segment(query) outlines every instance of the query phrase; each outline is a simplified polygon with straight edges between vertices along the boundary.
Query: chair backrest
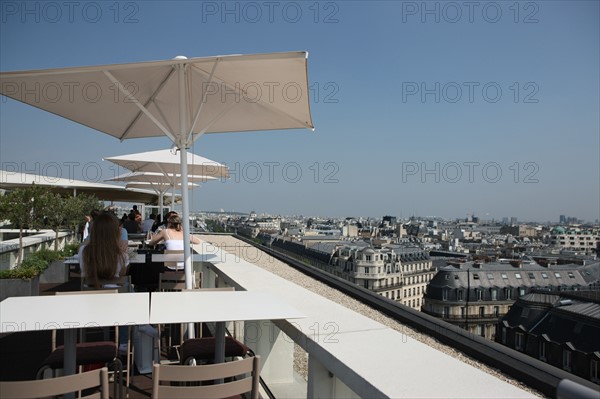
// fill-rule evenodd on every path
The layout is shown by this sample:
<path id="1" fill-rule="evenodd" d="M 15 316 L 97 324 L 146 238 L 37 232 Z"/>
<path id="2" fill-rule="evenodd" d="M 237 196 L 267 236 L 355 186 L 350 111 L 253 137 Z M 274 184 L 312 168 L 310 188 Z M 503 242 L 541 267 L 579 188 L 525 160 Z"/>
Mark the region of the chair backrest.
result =
<path id="1" fill-rule="evenodd" d="M 251 392 L 251 399 L 258 399 L 259 383 L 260 355 L 240 360 L 217 364 L 195 366 L 175 365 L 164 365 L 154 364 L 153 369 L 153 385 L 152 398 L 200 398 L 213 399 L 224 398 L 249 392 Z M 198 382 L 232 378 L 230 377 L 238 377 L 231 381 L 213 385 L 189 386 L 170 386 L 170 382 Z"/>
<path id="2" fill-rule="evenodd" d="M 99 388 L 101 392 L 95 392 L 90 395 L 80 397 L 83 398 L 94 398 L 109 399 L 109 394 L 108 369 L 104 366 L 103 368 L 68 376 L 40 380 L 22 381 L 6 382 L 0 381 L 0 398 L 7 399 L 29 399 L 61 395 L 67 393 L 80 391 L 92 388 Z"/>
<path id="3" fill-rule="evenodd" d="M 160 273 L 159 278 L 159 282 L 158 291 L 180 291 L 185 289 L 185 273 L 179 272 L 169 271 L 171 272 L 164 272 Z"/>
<path id="4" fill-rule="evenodd" d="M 164 266 L 170 268 L 177 269 L 181 269 L 183 266 L 183 262 L 174 261 L 170 261 L 168 262 L 164 262 Z M 164 253 L 165 255 L 170 254 L 181 254 L 183 259 L 183 250 L 165 250 Z"/>
<path id="5" fill-rule="evenodd" d="M 131 275 L 125 275 L 127 276 L 116 277 L 112 279 L 100 279 L 99 284 L 101 288 L 97 289 L 94 285 L 90 277 L 85 277 L 81 279 L 81 291 L 97 291 L 111 289 L 117 289 L 121 293 L 129 292 L 131 285 Z"/>

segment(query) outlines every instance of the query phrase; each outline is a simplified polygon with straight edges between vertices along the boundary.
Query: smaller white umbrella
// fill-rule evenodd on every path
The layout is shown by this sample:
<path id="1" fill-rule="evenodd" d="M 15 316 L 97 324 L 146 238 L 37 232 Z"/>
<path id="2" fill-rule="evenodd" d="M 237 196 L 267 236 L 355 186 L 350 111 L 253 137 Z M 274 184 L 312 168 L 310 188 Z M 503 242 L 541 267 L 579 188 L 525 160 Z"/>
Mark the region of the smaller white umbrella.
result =
<path id="1" fill-rule="evenodd" d="M 180 175 L 181 171 L 180 156 L 177 152 L 169 149 L 161 150 L 104 158 L 104 160 L 109 161 L 125 168 L 133 172 L 141 172 L 160 173 L 166 176 L 171 175 Z M 218 178 L 227 178 L 229 175 L 227 166 L 195 154 L 187 152 L 187 162 L 188 166 L 186 175 L 202 176 L 206 176 Z"/>
<path id="2" fill-rule="evenodd" d="M 172 188 L 174 197 L 174 191 L 176 186 L 181 187 L 181 175 L 175 174 L 147 172 L 131 172 L 106 180 L 109 181 L 114 181 L 127 182 L 127 188 L 142 189 L 152 189 L 159 195 L 159 214 L 163 215 L 163 198 L 168 189 Z M 189 182 L 204 182 L 218 179 L 216 177 L 191 175 L 187 177 Z M 188 188 L 190 189 L 200 186 L 188 184 Z"/>

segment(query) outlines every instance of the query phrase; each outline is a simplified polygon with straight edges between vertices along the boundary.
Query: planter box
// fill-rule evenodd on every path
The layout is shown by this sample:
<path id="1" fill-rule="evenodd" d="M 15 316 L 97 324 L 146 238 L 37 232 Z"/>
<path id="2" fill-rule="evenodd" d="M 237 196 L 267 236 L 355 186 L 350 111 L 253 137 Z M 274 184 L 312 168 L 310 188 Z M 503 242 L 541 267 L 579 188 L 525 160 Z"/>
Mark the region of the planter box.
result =
<path id="1" fill-rule="evenodd" d="M 39 296 L 39 276 L 29 279 L 0 279 L 0 301 L 4 300 L 5 298 L 17 296 Z"/>
<path id="2" fill-rule="evenodd" d="M 69 267 L 65 264 L 63 260 L 54 260 L 49 266 L 40 276 L 39 282 L 42 284 L 61 284 L 69 281 Z"/>

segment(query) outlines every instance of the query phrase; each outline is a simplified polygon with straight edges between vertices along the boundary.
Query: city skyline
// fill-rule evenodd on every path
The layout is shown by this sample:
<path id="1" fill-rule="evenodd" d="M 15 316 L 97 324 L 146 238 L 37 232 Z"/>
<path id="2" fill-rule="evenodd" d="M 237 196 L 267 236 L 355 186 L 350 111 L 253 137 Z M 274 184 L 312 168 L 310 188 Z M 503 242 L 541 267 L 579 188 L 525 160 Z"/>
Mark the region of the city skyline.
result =
<path id="1" fill-rule="evenodd" d="M 205 184 L 191 192 L 192 209 L 216 209 L 340 217 L 356 215 L 438 215 L 445 218 L 460 218 L 472 213 L 487 220 L 516 216 L 518 220 L 557 221 L 562 214 L 593 222 L 600 218 L 600 136 L 599 108 L 600 10 L 598 2 L 537 2 L 515 3 L 473 2 L 468 6 L 455 2 L 205 2 L 78 2 L 71 4 L 3 1 L 0 18 L 0 71 L 8 71 L 169 59 L 179 55 L 195 57 L 223 54 L 307 50 L 311 106 L 316 132 L 297 131 L 212 135 L 200 138 L 190 151 L 231 166 L 232 179 Z M 171 147 L 167 138 L 122 141 L 1 96 L 0 101 L 0 165 L 1 169 L 102 182 L 125 172 L 101 160 L 106 157 Z M 39 95 L 57 95 L 48 88 L 40 88 Z M 268 95 L 268 88 L 261 87 L 261 95 Z"/>

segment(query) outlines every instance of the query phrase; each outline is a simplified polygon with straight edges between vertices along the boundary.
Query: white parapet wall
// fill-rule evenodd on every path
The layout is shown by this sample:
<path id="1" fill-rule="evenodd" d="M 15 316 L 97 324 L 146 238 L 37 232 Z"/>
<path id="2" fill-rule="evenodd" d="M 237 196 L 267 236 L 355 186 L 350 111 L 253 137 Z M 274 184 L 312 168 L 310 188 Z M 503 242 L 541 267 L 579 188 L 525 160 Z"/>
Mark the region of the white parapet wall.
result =
<path id="1" fill-rule="evenodd" d="M 23 237 L 23 244 L 25 257 L 43 248 L 54 248 L 55 232 L 51 230 L 40 229 L 42 230 L 26 230 L 27 236 Z M 0 241 L 0 271 L 14 267 L 16 259 L 18 255 L 19 245 L 19 238 Z M 75 235 L 70 232 L 59 232 L 59 249 L 63 249 L 65 245 L 74 239 Z M 20 230 L 14 229 L 0 229 L 0 233 L 5 234 L 18 234 Z"/>
<path id="2" fill-rule="evenodd" d="M 271 273 L 232 254 L 207 244 L 193 246 L 197 253 L 205 255 L 206 262 L 199 262 L 194 266 L 203 271 L 205 286 L 228 285 L 242 290 L 266 292 L 277 297 L 307 316 L 302 319 L 277 321 L 273 323 L 260 321 L 245 324 L 244 329 L 248 345 L 264 358 L 264 364 L 261 374 L 267 383 L 291 382 L 298 377 L 293 372 L 293 343 L 300 345 L 308 354 L 308 381 L 304 394 L 310 398 L 528 398 L 533 394 L 512 385 L 386 326 Z M 261 331 L 261 339 L 256 339 L 256 331 Z"/>

